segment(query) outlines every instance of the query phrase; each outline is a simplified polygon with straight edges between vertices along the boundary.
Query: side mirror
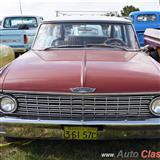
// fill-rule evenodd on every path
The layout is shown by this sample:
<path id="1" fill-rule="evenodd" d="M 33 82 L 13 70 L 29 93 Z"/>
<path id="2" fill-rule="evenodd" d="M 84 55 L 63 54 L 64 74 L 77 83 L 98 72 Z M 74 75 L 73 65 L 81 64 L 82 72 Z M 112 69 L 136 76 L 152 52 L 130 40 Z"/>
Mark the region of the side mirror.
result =
<path id="1" fill-rule="evenodd" d="M 154 47 L 149 45 L 145 45 L 142 49 L 143 52 L 148 53 L 156 50 L 155 49 Z"/>

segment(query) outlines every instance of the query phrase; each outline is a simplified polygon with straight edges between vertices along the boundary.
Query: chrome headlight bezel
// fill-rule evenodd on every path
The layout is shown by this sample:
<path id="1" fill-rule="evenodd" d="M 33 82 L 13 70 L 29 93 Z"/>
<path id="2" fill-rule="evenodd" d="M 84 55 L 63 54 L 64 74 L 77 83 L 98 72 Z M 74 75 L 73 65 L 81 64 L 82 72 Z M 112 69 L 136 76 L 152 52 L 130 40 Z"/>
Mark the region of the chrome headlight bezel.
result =
<path id="1" fill-rule="evenodd" d="M 8 114 L 12 113 L 16 111 L 18 104 L 17 106 L 17 102 L 16 99 L 9 95 L 3 95 L 1 96 L 0 97 L 0 112 L 5 113 L 3 114 Z M 4 98 L 7 98 L 11 100 L 14 104 L 14 108 L 10 111 L 4 111 L 2 108 L 1 103 Z"/>
<path id="2" fill-rule="evenodd" d="M 154 105 L 156 101 L 160 101 L 160 97 L 157 97 L 153 99 L 150 104 L 149 108 L 152 114 L 156 116 L 159 116 L 160 118 L 160 113 L 156 113 L 153 108 L 154 106 L 152 105 Z"/>

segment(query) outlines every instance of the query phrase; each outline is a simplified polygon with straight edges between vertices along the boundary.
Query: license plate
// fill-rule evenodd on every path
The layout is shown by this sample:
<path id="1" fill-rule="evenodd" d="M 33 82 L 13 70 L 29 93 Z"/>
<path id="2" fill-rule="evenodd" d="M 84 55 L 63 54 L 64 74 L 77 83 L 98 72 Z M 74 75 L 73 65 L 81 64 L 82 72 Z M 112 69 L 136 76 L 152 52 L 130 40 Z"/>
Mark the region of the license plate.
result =
<path id="1" fill-rule="evenodd" d="M 68 126 L 64 127 L 64 138 L 66 139 L 73 140 L 71 139 L 75 140 L 73 139 L 80 140 L 96 140 L 97 138 L 97 128 L 91 127 L 77 127 L 79 126 L 75 127 L 66 127 Z"/>
<path id="2" fill-rule="evenodd" d="M 97 128 L 93 127 L 64 127 L 64 138 L 66 139 L 70 139 L 70 140 L 74 139 L 81 140 L 96 140 L 97 138 Z"/>

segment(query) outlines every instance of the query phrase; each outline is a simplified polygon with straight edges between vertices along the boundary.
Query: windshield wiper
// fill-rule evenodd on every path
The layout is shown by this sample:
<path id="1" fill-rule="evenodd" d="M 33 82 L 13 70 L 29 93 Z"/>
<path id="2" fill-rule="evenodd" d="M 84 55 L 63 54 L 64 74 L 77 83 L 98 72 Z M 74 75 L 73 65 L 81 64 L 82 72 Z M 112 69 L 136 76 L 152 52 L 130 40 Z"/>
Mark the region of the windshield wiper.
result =
<path id="1" fill-rule="evenodd" d="M 90 47 L 95 46 L 105 47 L 112 48 L 116 48 L 121 49 L 126 51 L 130 51 L 131 50 L 127 48 L 122 46 L 114 45 L 102 43 L 103 44 L 87 44 L 87 47 L 92 46 Z"/>
<path id="2" fill-rule="evenodd" d="M 80 48 L 91 47 L 95 47 L 93 46 L 98 47 L 105 47 L 112 48 L 116 48 L 126 51 L 140 51 L 140 49 L 131 49 L 121 46 L 111 44 L 107 44 L 103 43 L 101 44 L 91 44 L 77 45 L 65 45 L 53 46 L 47 47 L 43 49 L 45 51 L 50 49 L 65 48 Z"/>
<path id="3" fill-rule="evenodd" d="M 87 46 L 85 45 L 61 45 L 57 46 L 53 46 L 47 47 L 43 49 L 45 51 L 51 49 L 64 48 L 81 48 Z"/>

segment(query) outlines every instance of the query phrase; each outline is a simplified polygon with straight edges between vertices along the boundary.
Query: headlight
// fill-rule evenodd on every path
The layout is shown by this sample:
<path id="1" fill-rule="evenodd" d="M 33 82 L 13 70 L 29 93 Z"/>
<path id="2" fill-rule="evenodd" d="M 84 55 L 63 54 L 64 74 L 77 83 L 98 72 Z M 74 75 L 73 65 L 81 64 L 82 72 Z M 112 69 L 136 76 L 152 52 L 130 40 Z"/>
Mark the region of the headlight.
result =
<path id="1" fill-rule="evenodd" d="M 156 97 L 158 98 L 153 99 L 150 105 L 150 109 L 153 114 L 157 116 L 160 116 L 160 97 Z"/>
<path id="2" fill-rule="evenodd" d="M 0 111 L 4 113 L 13 113 L 17 108 L 17 103 L 15 99 L 10 96 L 3 96 L 0 100 Z"/>

